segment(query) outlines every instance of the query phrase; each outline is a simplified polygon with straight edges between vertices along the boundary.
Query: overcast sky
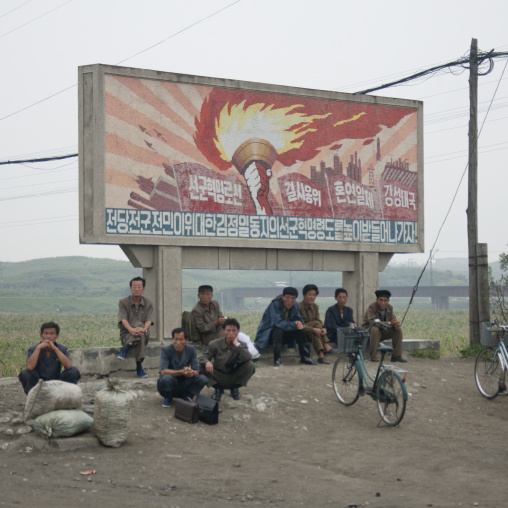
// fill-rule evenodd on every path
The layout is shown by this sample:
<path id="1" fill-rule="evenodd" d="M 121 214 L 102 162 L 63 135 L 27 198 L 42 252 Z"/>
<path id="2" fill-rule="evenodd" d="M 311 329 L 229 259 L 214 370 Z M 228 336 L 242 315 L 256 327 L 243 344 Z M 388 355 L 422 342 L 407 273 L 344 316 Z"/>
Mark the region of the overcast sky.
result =
<path id="1" fill-rule="evenodd" d="M 0 7 L 0 48 L 2 67 L 0 86 L 0 161 L 77 153 L 77 66 L 98 63 L 351 93 L 398 79 L 424 69 L 455 60 L 467 54 L 474 36 L 481 50 L 508 51 L 508 1 L 475 2 L 468 0 L 429 1 L 420 3 L 404 1 L 366 2 L 343 2 L 335 0 L 143 0 L 2 0 Z M 78 234 L 78 159 L 48 162 L 46 164 L 0 165 L 0 261 L 21 261 L 36 258 L 74 255 L 126 259 L 119 246 L 80 245 Z M 425 241 L 426 255 L 397 255 L 394 259 L 397 263 L 423 262 L 434 243 L 467 165 L 469 104 L 468 69 L 455 69 L 372 94 L 424 101 Z M 492 72 L 479 78 L 479 128 L 495 95 L 479 140 L 479 241 L 488 243 L 491 262 L 507 249 L 508 184 L 508 71 L 503 74 L 508 59 L 495 59 Z M 436 258 L 467 257 L 467 171 L 437 244 Z"/>

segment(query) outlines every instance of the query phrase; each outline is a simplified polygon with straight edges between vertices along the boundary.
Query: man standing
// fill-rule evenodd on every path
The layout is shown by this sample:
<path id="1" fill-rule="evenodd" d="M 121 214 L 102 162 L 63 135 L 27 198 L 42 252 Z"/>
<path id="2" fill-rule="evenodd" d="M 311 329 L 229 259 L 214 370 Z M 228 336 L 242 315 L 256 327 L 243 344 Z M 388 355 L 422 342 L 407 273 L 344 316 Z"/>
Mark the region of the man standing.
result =
<path id="1" fill-rule="evenodd" d="M 315 301 L 319 291 L 317 286 L 313 284 L 308 284 L 303 289 L 303 299 L 299 304 L 300 313 L 305 321 L 304 327 L 304 331 L 308 339 L 312 342 L 314 349 L 318 355 L 318 363 L 323 364 L 327 364 L 331 363 L 323 356 L 337 353 L 337 350 L 330 347 L 326 329 L 324 327 L 319 314 L 319 308 Z"/>
<path id="2" fill-rule="evenodd" d="M 153 323 L 152 320 L 153 307 L 152 302 L 143 296 L 146 283 L 145 279 L 137 277 L 130 281 L 131 296 L 119 300 L 118 321 L 118 325 L 120 329 L 120 338 L 123 348 L 118 355 L 118 359 L 125 360 L 130 349 L 135 350 L 136 362 L 137 376 L 141 378 L 145 378 L 149 375 L 143 370 L 142 365 L 145 355 L 145 347 L 148 343 L 149 339 L 149 329 Z"/>
<path id="3" fill-rule="evenodd" d="M 310 345 L 304 332 L 304 320 L 300 314 L 299 306 L 296 302 L 298 295 L 297 289 L 293 287 L 285 287 L 282 294 L 274 298 L 265 311 L 257 331 L 256 338 L 254 344 L 260 349 L 267 349 L 271 341 L 273 345 L 274 361 L 274 366 L 281 366 L 281 352 L 282 344 L 295 341 L 298 345 L 301 361 L 301 363 L 309 365 L 317 365 L 310 357 Z"/>
<path id="4" fill-rule="evenodd" d="M 201 335 L 202 343 L 207 346 L 210 341 L 224 336 L 222 326 L 225 320 L 221 311 L 218 301 L 212 300 L 213 294 L 213 287 L 209 285 L 201 285 L 198 289 L 198 296 L 199 300 L 194 307 L 191 312 L 196 322 L 196 325 Z"/>
<path id="5" fill-rule="evenodd" d="M 161 349 L 161 355 L 159 371 L 160 376 L 157 382 L 157 390 L 164 399 L 161 407 L 170 408 L 174 397 L 191 398 L 200 393 L 203 387 L 208 384 L 208 377 L 199 374 L 199 366 L 197 361 L 196 350 L 194 346 L 188 344 L 188 333 L 182 328 L 177 328 L 172 331 L 173 343 Z"/>
<path id="6" fill-rule="evenodd" d="M 245 344 L 239 341 L 240 325 L 236 319 L 232 318 L 227 318 L 222 325 L 225 333 L 225 338 L 214 339 L 208 346 L 207 356 L 208 360 L 205 365 L 205 370 L 215 389 L 214 399 L 219 402 L 225 389 L 230 389 L 232 398 L 236 400 L 240 399 L 239 387 L 247 385 L 248 380 L 251 378 L 255 371 L 254 365 L 250 358 L 252 358 Z"/>
<path id="7" fill-rule="evenodd" d="M 402 343 L 403 339 L 401 325 L 394 314 L 393 307 L 388 303 L 391 296 L 390 291 L 386 290 L 375 290 L 376 302 L 370 304 L 365 313 L 363 327 L 368 328 L 376 319 L 380 319 L 384 323 L 390 325 L 390 329 L 384 330 L 374 324 L 370 330 L 370 357 L 372 362 L 379 362 L 377 351 L 380 340 L 392 340 L 393 351 L 391 358 L 392 362 L 404 362 L 408 361 L 402 358 Z"/>
<path id="8" fill-rule="evenodd" d="M 325 326 L 327 330 L 328 336 L 331 342 L 337 343 L 337 328 L 357 327 L 353 317 L 353 309 L 346 306 L 348 298 L 347 290 L 343 288 L 337 288 L 335 291 L 335 297 L 337 304 L 329 307 L 326 312 L 325 317 Z"/>
<path id="9" fill-rule="evenodd" d="M 60 330 L 59 325 L 53 322 L 48 322 L 41 326 L 40 334 L 41 342 L 28 350 L 26 368 L 21 371 L 19 375 L 19 379 L 26 394 L 38 383 L 39 379 L 48 380 L 59 380 L 76 384 L 81 377 L 78 369 L 73 366 L 72 362 L 68 356 L 67 348 L 56 342 L 59 336 Z"/>

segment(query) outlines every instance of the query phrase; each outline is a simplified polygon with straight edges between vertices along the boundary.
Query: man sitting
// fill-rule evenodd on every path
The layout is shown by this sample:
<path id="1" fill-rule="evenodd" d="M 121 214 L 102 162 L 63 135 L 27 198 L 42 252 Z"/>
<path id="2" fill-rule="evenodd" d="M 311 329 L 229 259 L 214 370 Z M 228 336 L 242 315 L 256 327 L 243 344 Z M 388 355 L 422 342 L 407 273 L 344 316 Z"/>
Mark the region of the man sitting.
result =
<path id="1" fill-rule="evenodd" d="M 172 329 L 172 335 L 173 343 L 161 349 L 161 355 L 159 371 L 160 376 L 157 382 L 157 390 L 164 399 L 161 407 L 170 408 L 174 397 L 187 398 L 192 399 L 195 395 L 199 394 L 203 387 L 208 384 L 208 377 L 199 374 L 199 366 L 197 360 L 196 350 L 193 346 L 188 344 L 188 335 L 186 331 L 181 328 Z"/>
<path id="2" fill-rule="evenodd" d="M 325 325 L 329 338 L 332 343 L 337 343 L 337 328 L 357 327 L 353 317 L 353 309 L 346 306 L 348 298 L 347 290 L 343 288 L 337 288 L 335 291 L 335 297 L 337 304 L 329 307 L 326 312 L 325 317 Z"/>
<path id="3" fill-rule="evenodd" d="M 298 296 L 298 292 L 296 288 L 292 287 L 285 287 L 282 294 L 273 299 L 265 311 L 257 331 L 256 338 L 254 343 L 258 349 L 267 349 L 270 343 L 273 343 L 274 363 L 275 367 L 281 366 L 281 352 L 282 344 L 295 341 L 298 345 L 301 360 L 301 363 L 309 365 L 317 365 L 310 357 L 310 345 L 304 332 L 304 320 L 300 314 L 300 310 L 296 300 Z"/>
<path id="4" fill-rule="evenodd" d="M 120 300 L 118 314 L 118 324 L 120 331 L 120 340 L 123 346 L 117 358 L 121 360 L 125 360 L 129 351 L 132 348 L 136 356 L 136 364 L 137 376 L 141 378 L 149 377 L 142 367 L 145 355 L 145 347 L 149 341 L 150 332 L 149 330 L 153 323 L 152 321 L 153 305 L 151 301 L 143 296 L 145 290 L 146 280 L 140 277 L 135 277 L 130 282 L 130 287 L 131 295 Z"/>
<path id="5" fill-rule="evenodd" d="M 68 356 L 67 348 L 56 342 L 59 336 L 60 330 L 59 325 L 53 322 L 48 322 L 41 326 L 40 334 L 41 342 L 33 346 L 28 349 L 26 368 L 21 371 L 19 375 L 19 379 L 26 394 L 37 384 L 40 379 L 46 380 L 59 380 L 71 383 L 77 384 L 81 376 L 79 370 L 73 366 L 72 362 Z M 62 372 L 62 365 L 64 369 Z"/>
<path id="6" fill-rule="evenodd" d="M 232 318 L 227 318 L 222 325 L 226 337 L 214 340 L 208 345 L 207 357 L 208 359 L 205 364 L 205 370 L 215 390 L 214 399 L 219 402 L 225 389 L 230 389 L 232 398 L 236 400 L 240 399 L 239 387 L 247 385 L 248 380 L 251 378 L 255 371 L 254 365 L 251 360 L 251 356 L 245 344 L 239 341 L 238 337 L 240 329 L 240 325 L 236 319 Z"/>
<path id="7" fill-rule="evenodd" d="M 313 284 L 308 284 L 303 289 L 303 299 L 299 304 L 300 312 L 305 321 L 304 327 L 304 331 L 308 339 L 312 342 L 314 349 L 318 355 L 318 363 L 323 364 L 327 364 L 331 363 L 323 356 L 326 355 L 337 353 L 337 350 L 330 347 L 327 335 L 327 331 L 324 327 L 319 314 L 319 308 L 315 301 L 319 291 L 317 286 Z"/>
<path id="8" fill-rule="evenodd" d="M 198 296 L 199 300 L 191 311 L 191 313 L 195 320 L 198 329 L 201 335 L 203 345 L 208 345 L 210 341 L 224 336 L 222 326 L 225 320 L 221 311 L 218 301 L 212 300 L 213 294 L 213 287 L 209 285 L 201 285 L 198 289 Z"/>
<path id="9" fill-rule="evenodd" d="M 370 357 L 372 362 L 379 362 L 377 351 L 380 340 L 392 340 L 393 351 L 391 358 L 391 362 L 407 362 L 402 356 L 402 343 L 403 339 L 401 325 L 394 314 L 393 307 L 388 303 L 391 296 L 390 291 L 386 290 L 375 290 L 376 302 L 370 304 L 365 313 L 363 327 L 367 328 L 377 319 L 391 326 L 389 330 L 380 329 L 375 323 L 370 330 Z"/>

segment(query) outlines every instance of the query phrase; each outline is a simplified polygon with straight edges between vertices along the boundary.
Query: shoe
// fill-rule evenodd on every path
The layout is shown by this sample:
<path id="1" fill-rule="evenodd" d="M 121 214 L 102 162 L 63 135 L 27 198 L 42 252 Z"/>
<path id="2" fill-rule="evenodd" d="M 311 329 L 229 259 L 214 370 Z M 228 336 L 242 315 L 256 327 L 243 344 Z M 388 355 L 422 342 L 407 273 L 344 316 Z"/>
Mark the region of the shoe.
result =
<path id="1" fill-rule="evenodd" d="M 301 363 L 305 365 L 318 365 L 308 356 L 302 356 L 300 362 Z"/>
<path id="2" fill-rule="evenodd" d="M 218 386 L 215 387 L 215 392 L 213 398 L 217 402 L 221 400 L 222 395 L 224 392 L 223 388 Z"/>
<path id="3" fill-rule="evenodd" d="M 241 396 L 239 391 L 238 387 L 235 387 L 231 388 L 231 395 L 234 400 L 239 400 Z"/>
<path id="4" fill-rule="evenodd" d="M 162 407 L 166 408 L 170 408 L 172 405 L 172 398 L 168 397 L 165 397 L 163 403 L 162 402 Z"/>
<path id="5" fill-rule="evenodd" d="M 379 363 L 379 359 L 377 358 L 371 358 L 371 360 L 369 361 Z"/>
<path id="6" fill-rule="evenodd" d="M 338 353 L 338 349 L 332 348 L 331 349 L 327 351 L 323 351 L 324 356 L 325 355 L 329 355 L 336 354 Z"/>
<path id="7" fill-rule="evenodd" d="M 131 346 L 128 344 L 125 346 L 124 346 L 118 355 L 117 358 L 121 360 L 126 360 L 129 349 L 130 351 Z"/>
<path id="8" fill-rule="evenodd" d="M 318 358 L 318 360 L 317 360 L 319 364 L 329 364 L 331 363 L 324 358 Z"/>
<path id="9" fill-rule="evenodd" d="M 278 359 L 274 361 L 274 367 L 278 367 L 282 366 L 282 363 L 280 359 Z"/>
<path id="10" fill-rule="evenodd" d="M 141 378 L 145 378 L 149 377 L 148 373 L 146 373 L 143 369 L 139 369 L 137 372 L 137 377 Z"/>
<path id="11" fill-rule="evenodd" d="M 392 355 L 391 360 L 393 362 L 407 363 L 407 360 L 402 357 L 393 357 Z"/>

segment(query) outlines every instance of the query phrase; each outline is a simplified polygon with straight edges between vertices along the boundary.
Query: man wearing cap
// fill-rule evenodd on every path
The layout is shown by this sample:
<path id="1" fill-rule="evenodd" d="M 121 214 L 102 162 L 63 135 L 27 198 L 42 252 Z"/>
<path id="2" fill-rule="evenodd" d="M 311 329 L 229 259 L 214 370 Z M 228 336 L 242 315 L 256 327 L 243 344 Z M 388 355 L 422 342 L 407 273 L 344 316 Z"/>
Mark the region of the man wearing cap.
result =
<path id="1" fill-rule="evenodd" d="M 297 288 L 291 287 L 285 287 L 282 294 L 273 299 L 265 311 L 257 331 L 254 345 L 260 349 L 267 349 L 271 341 L 273 345 L 274 361 L 274 366 L 281 366 L 281 349 L 283 343 L 297 342 L 301 360 L 300 362 L 307 365 L 317 365 L 310 357 L 310 345 L 304 331 L 304 324 L 305 322 L 300 313 L 299 305 L 296 301 L 298 294 Z"/>
<path id="2" fill-rule="evenodd" d="M 319 308 L 315 301 L 319 292 L 318 287 L 314 284 L 308 284 L 302 289 L 303 299 L 299 304 L 300 312 L 305 321 L 304 330 L 308 340 L 312 342 L 314 349 L 318 356 L 318 364 L 331 364 L 324 356 L 337 353 L 337 350 L 332 348 L 329 344 L 329 340 L 327 336 L 327 331 L 320 318 Z"/>
<path id="3" fill-rule="evenodd" d="M 375 290 L 376 301 L 368 306 L 364 316 L 364 321 L 362 325 L 366 329 L 377 319 L 391 326 L 388 330 L 381 329 L 378 325 L 374 324 L 370 330 L 370 357 L 372 362 L 378 362 L 379 359 L 377 351 L 380 341 L 388 340 L 392 341 L 393 350 L 391 358 L 392 362 L 404 362 L 408 361 L 402 358 L 402 343 L 403 339 L 401 325 L 394 314 L 393 307 L 388 303 L 391 296 L 390 291 L 386 290 Z"/>
<path id="4" fill-rule="evenodd" d="M 209 285 L 201 285 L 198 289 L 198 301 L 191 312 L 201 336 L 203 345 L 208 345 L 212 340 L 224 337 L 222 326 L 225 320 L 220 308 L 218 301 L 212 300 L 213 294 L 213 287 Z"/>

